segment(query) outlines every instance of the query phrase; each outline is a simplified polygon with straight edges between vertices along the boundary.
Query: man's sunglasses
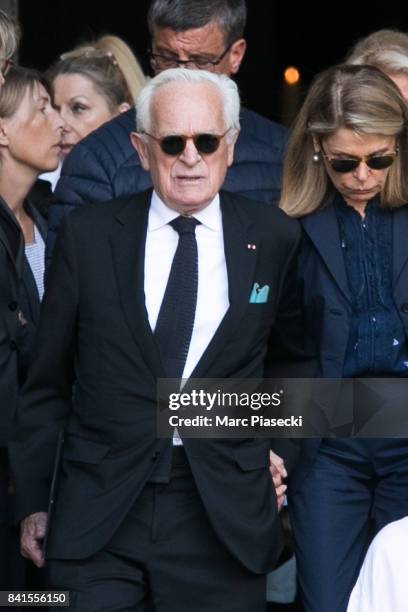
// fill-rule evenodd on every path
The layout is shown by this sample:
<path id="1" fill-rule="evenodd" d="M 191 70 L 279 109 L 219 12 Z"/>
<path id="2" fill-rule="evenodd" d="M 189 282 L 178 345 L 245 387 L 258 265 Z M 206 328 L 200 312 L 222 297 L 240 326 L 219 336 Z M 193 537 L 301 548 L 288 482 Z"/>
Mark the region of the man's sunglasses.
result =
<path id="1" fill-rule="evenodd" d="M 398 147 L 394 152 L 380 155 L 374 154 L 358 158 L 333 158 L 323 153 L 323 157 L 327 160 L 333 170 L 338 173 L 346 173 L 351 172 L 357 169 L 362 161 L 372 170 L 381 170 L 390 167 L 398 154 Z"/>
<path id="2" fill-rule="evenodd" d="M 203 155 L 209 155 L 214 153 L 219 147 L 221 139 L 227 134 L 230 128 L 227 131 L 220 135 L 206 133 L 191 135 L 170 135 L 160 138 L 146 132 L 142 132 L 159 143 L 162 151 L 167 155 L 176 157 L 184 151 L 188 140 L 192 139 L 198 152 Z"/>

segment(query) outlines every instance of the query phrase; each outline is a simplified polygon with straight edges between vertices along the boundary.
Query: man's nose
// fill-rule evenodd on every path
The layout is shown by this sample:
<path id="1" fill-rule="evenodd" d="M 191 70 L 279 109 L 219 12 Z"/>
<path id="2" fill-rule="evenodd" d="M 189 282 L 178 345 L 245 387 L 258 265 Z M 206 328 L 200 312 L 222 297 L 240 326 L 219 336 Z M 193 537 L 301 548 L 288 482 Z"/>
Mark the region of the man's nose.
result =
<path id="1" fill-rule="evenodd" d="M 198 69 L 196 64 L 195 64 L 193 60 L 184 60 L 182 64 L 180 64 L 179 62 L 178 67 L 185 69 L 196 70 Z"/>
<path id="2" fill-rule="evenodd" d="M 196 147 L 192 138 L 188 138 L 184 149 L 180 156 L 180 158 L 185 164 L 193 166 L 201 160 L 201 156 L 199 152 Z"/>

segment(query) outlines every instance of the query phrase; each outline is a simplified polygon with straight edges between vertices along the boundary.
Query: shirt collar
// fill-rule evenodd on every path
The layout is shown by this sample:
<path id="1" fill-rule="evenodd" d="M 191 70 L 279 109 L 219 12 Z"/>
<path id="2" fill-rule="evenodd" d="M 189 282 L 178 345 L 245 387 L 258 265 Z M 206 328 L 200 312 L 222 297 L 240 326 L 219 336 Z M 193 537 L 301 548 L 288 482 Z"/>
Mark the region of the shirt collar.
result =
<path id="1" fill-rule="evenodd" d="M 154 189 L 152 196 L 149 213 L 148 226 L 148 231 L 154 231 L 159 229 L 170 223 L 174 219 L 179 216 L 178 212 L 165 205 Z M 219 194 L 217 193 L 209 205 L 193 216 L 203 225 L 214 231 L 222 231 L 222 220 Z"/>
<path id="2" fill-rule="evenodd" d="M 359 218 L 360 217 L 359 213 L 351 206 L 347 204 L 347 203 L 343 197 L 339 192 L 336 192 L 334 203 L 335 207 L 342 213 L 352 215 L 356 214 Z M 380 201 L 378 195 L 376 195 L 367 202 L 367 205 L 365 210 L 365 214 L 376 212 L 380 207 Z"/>

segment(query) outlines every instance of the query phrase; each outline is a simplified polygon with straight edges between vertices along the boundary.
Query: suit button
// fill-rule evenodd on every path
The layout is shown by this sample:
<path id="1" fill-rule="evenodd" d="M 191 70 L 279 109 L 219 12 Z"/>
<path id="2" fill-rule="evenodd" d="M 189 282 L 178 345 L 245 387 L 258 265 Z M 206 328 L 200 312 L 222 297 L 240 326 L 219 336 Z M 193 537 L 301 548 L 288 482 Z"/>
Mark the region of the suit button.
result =
<path id="1" fill-rule="evenodd" d="M 403 303 L 400 307 L 400 309 L 404 314 L 408 314 L 408 303 Z"/>
<path id="2" fill-rule="evenodd" d="M 9 346 L 12 351 L 18 350 L 17 349 L 17 344 L 13 339 L 11 342 L 10 340 Z"/>
<path id="3" fill-rule="evenodd" d="M 11 301 L 8 305 L 9 310 L 14 312 L 15 311 L 16 311 L 18 307 L 18 303 L 15 301 Z"/>
<path id="4" fill-rule="evenodd" d="M 158 457 L 159 459 L 160 454 L 157 450 L 152 457 L 152 461 L 154 462 L 157 461 Z"/>

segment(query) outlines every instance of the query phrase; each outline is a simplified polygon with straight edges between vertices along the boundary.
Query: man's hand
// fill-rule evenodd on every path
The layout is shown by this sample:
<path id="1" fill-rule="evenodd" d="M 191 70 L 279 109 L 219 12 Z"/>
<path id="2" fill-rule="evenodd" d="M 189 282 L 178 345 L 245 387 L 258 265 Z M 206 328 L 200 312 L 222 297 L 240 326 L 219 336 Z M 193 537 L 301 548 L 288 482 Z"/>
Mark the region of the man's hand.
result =
<path id="1" fill-rule="evenodd" d="M 287 477 L 287 472 L 282 458 L 270 450 L 270 464 L 269 468 L 272 479 L 275 489 L 277 499 L 278 511 L 279 512 L 283 506 L 285 495 L 288 486 L 283 483 L 283 479 Z"/>
<path id="2" fill-rule="evenodd" d="M 31 560 L 39 568 L 43 567 L 45 562 L 41 546 L 41 542 L 45 537 L 47 521 L 47 513 L 43 512 L 37 512 L 26 517 L 21 523 L 20 549 L 22 556 Z"/>

